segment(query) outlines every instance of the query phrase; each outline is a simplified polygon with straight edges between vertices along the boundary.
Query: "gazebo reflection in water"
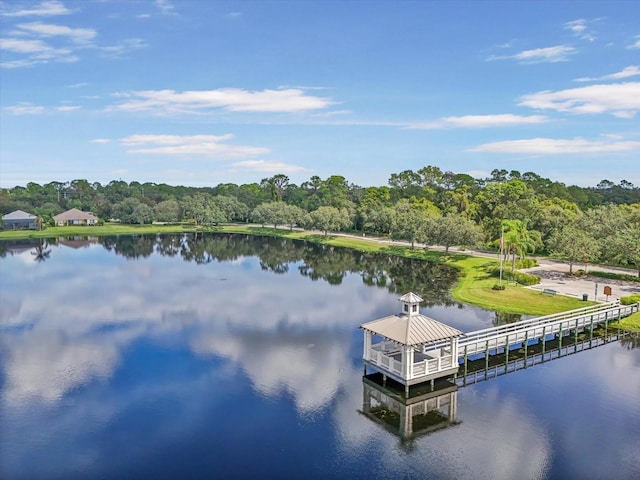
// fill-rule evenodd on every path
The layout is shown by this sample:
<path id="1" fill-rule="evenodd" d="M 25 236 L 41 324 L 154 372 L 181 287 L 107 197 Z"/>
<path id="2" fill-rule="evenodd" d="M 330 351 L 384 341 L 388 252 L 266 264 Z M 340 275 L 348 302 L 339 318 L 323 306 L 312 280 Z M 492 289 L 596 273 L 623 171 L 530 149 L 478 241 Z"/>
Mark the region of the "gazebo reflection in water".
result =
<path id="1" fill-rule="evenodd" d="M 391 379 L 383 380 L 382 374 L 375 373 L 363 376 L 363 404 L 361 413 L 393 434 L 399 437 L 402 445 L 409 448 L 413 445 L 413 441 L 416 437 L 453 426 L 460 423 L 457 419 L 457 404 L 458 386 L 446 380 L 436 381 L 434 387 L 424 385 L 411 388 L 409 397 L 405 395 L 403 385 Z"/>

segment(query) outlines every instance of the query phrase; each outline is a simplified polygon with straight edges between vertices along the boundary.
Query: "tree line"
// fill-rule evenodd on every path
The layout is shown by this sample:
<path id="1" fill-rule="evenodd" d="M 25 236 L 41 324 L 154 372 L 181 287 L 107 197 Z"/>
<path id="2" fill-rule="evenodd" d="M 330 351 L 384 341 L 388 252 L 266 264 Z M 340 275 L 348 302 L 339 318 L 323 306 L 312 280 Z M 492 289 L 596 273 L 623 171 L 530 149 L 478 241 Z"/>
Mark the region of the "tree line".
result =
<path id="1" fill-rule="evenodd" d="M 489 177 L 480 179 L 464 174 L 443 171 L 435 166 L 427 166 L 416 171 L 408 170 L 391 174 L 386 186 L 361 187 L 350 183 L 342 176 L 333 175 L 325 179 L 315 176 L 299 185 L 293 184 L 285 174 L 278 174 L 256 183 L 238 185 L 227 183 L 211 187 L 190 187 L 151 183 L 112 181 L 105 185 L 81 179 L 66 182 L 34 183 L 0 190 L 0 209 L 3 214 L 19 209 L 38 215 L 46 226 L 54 215 L 73 207 L 92 212 L 103 220 L 115 219 L 123 223 L 188 222 L 199 225 L 241 222 L 315 229 L 325 232 L 350 231 L 431 245 L 454 246 L 481 246 L 498 249 L 501 243 L 511 261 L 536 253 L 552 254 L 571 263 L 603 262 L 636 268 L 640 277 L 640 189 L 624 179 L 618 184 L 603 179 L 596 187 L 567 186 L 530 172 L 493 170 Z"/>

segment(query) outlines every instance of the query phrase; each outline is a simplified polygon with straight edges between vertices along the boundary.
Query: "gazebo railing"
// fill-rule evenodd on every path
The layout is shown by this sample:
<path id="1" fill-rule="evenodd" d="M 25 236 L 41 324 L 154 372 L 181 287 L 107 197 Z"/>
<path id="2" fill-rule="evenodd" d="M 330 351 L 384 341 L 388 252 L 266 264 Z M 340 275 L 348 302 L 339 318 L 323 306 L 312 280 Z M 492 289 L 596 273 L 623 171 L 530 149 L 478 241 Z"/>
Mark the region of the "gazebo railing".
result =
<path id="1" fill-rule="evenodd" d="M 414 363 L 412 367 L 412 373 L 411 378 L 415 378 L 426 375 L 438 372 L 444 369 L 451 368 L 458 365 L 454 361 L 453 355 L 444 355 L 431 359 L 426 359 L 422 361 Z"/>
<path id="2" fill-rule="evenodd" d="M 390 352 L 384 352 L 372 347 L 369 350 L 369 356 L 368 360 L 372 363 L 381 367 L 388 371 L 402 376 L 402 363 L 396 360 L 390 356 L 385 354 Z M 378 345 L 374 346 L 378 348 Z"/>

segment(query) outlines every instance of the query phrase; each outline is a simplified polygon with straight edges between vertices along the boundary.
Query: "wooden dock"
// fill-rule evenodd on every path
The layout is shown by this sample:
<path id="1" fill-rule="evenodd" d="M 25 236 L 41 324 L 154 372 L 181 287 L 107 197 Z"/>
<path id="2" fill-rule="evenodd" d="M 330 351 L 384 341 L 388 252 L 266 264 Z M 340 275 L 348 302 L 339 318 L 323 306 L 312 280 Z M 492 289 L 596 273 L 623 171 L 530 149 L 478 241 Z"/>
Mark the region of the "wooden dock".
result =
<path id="1" fill-rule="evenodd" d="M 520 345 L 526 350 L 531 342 L 541 342 L 544 348 L 546 341 L 552 339 L 558 339 L 561 348 L 563 338 L 572 335 L 577 338 L 580 333 L 591 332 L 599 325 L 607 325 L 611 321 L 615 321 L 638 311 L 640 304 L 622 305 L 618 302 L 611 302 L 546 316 L 538 317 L 513 323 L 465 333 L 458 340 L 459 362 L 466 364 L 469 358 L 482 353 L 485 357 L 501 352 L 507 354 L 511 346 Z"/>
<path id="2" fill-rule="evenodd" d="M 383 374 L 403 384 L 408 392 L 410 386 L 430 381 L 432 387 L 436 379 L 465 376 L 469 373 L 469 363 L 484 358 L 485 370 L 489 368 L 491 355 L 504 355 L 508 364 L 511 350 L 523 350 L 525 358 L 531 345 L 536 345 L 544 361 L 547 344 L 562 351 L 563 343 L 575 343 L 585 335 L 593 339 L 594 330 L 603 325 L 606 335 L 609 322 L 618 320 L 640 310 L 640 303 L 622 306 L 619 301 L 599 304 L 556 314 L 538 317 L 498 326 L 464 333 L 419 313 L 419 303 L 423 300 L 414 293 L 410 292 L 400 297 L 403 307 L 401 314 L 392 315 L 360 325 L 364 332 L 364 346 L 363 357 L 365 368 L 369 366 Z"/>

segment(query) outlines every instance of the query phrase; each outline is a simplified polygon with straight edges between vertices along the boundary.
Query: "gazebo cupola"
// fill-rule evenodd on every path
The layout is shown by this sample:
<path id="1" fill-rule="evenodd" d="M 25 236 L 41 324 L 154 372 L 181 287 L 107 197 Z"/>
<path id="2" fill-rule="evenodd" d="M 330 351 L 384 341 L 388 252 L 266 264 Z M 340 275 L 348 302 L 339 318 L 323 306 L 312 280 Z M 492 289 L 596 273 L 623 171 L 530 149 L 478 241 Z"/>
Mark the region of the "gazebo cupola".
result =
<path id="1" fill-rule="evenodd" d="M 424 300 L 419 296 L 413 292 L 409 292 L 398 299 L 402 302 L 402 313 L 410 316 L 417 315 L 420 313 L 419 309 L 420 303 Z"/>

